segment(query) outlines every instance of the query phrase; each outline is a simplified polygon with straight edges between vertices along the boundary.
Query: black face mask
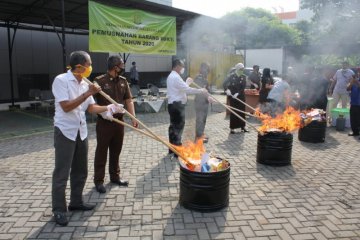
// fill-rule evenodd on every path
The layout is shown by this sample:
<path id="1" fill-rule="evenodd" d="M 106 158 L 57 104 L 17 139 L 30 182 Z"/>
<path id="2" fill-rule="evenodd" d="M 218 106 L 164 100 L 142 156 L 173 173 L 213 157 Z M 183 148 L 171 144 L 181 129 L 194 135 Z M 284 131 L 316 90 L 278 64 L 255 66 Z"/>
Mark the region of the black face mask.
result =
<path id="1" fill-rule="evenodd" d="M 124 72 L 125 74 L 125 69 L 123 68 L 119 68 L 119 67 L 115 70 L 117 75 L 119 76 L 123 76 Z"/>
<path id="2" fill-rule="evenodd" d="M 124 68 L 120 68 L 119 72 L 117 73 L 121 76 L 123 76 L 125 72 L 125 69 Z"/>

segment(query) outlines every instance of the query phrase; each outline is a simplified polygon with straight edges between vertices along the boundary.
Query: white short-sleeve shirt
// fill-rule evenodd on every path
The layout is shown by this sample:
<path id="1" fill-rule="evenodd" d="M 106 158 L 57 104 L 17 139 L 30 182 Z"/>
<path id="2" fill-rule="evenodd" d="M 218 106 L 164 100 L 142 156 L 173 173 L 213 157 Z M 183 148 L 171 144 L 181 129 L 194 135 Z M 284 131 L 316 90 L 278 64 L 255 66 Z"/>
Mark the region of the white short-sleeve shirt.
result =
<path id="1" fill-rule="evenodd" d="M 52 91 L 55 98 L 55 107 L 54 126 L 59 128 L 65 137 L 69 138 L 71 140 L 75 141 L 79 131 L 81 140 L 83 140 L 88 136 L 87 128 L 85 112 L 90 104 L 95 104 L 94 98 L 91 96 L 87 98 L 84 102 L 74 109 L 68 112 L 64 112 L 61 106 L 60 107 L 60 102 L 65 101 L 72 100 L 78 97 L 84 93 L 89 89 L 88 84 L 84 81 L 78 82 L 73 73 L 69 70 L 68 72 L 58 75 L 55 79 L 52 86 Z"/>

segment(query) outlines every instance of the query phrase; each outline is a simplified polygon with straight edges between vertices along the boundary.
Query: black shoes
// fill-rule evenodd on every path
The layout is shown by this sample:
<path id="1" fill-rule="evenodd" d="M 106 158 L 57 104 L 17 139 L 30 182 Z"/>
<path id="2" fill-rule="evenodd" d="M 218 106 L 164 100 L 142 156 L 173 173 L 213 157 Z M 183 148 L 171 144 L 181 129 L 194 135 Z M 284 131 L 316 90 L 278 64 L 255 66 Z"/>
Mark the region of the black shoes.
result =
<path id="1" fill-rule="evenodd" d="M 95 185 L 95 187 L 97 191 L 98 192 L 102 194 L 102 193 L 106 193 L 106 189 L 103 184 L 99 184 Z"/>
<path id="2" fill-rule="evenodd" d="M 73 206 L 69 205 L 68 208 L 69 211 L 77 211 L 75 210 L 82 211 L 89 211 L 94 209 L 96 205 L 89 204 L 83 203 L 82 204 L 77 206 Z"/>
<path id="3" fill-rule="evenodd" d="M 66 226 L 68 224 L 68 220 L 66 216 L 66 213 L 62 212 L 54 212 L 54 218 L 56 223 L 62 226 Z"/>
<path id="4" fill-rule="evenodd" d="M 349 133 L 348 136 L 359 136 L 359 133 L 355 134 L 357 133 Z"/>
<path id="5" fill-rule="evenodd" d="M 111 182 L 120 186 L 124 186 L 127 187 L 129 183 L 127 182 L 129 181 L 125 180 L 119 179 L 121 180 L 111 181 Z"/>
<path id="6" fill-rule="evenodd" d="M 231 129 L 230 132 L 230 134 L 235 134 L 236 133 L 235 130 Z"/>

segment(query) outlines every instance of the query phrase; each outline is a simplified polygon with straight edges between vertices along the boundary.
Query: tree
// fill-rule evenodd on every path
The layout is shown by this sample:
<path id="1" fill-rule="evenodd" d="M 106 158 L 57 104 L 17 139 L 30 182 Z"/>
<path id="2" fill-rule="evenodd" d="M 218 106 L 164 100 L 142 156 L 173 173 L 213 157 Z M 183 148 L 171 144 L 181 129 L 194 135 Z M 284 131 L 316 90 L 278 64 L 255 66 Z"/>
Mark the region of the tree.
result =
<path id="1" fill-rule="evenodd" d="M 312 31 L 313 27 L 311 22 L 303 20 L 302 21 L 296 22 L 293 27 L 299 32 L 300 38 L 301 43 L 306 45 L 310 43 L 312 38 Z"/>
<path id="2" fill-rule="evenodd" d="M 360 12 L 360 2 L 357 0 L 316 0 L 318 1 L 310 0 L 302 0 L 301 2 L 301 6 L 299 6 L 303 9 L 309 9 L 313 11 L 314 12 L 314 16 L 315 18 L 319 18 L 324 15 L 326 15 L 326 13 L 330 8 L 333 9 L 331 12 L 335 12 L 339 14 L 341 18 L 341 16 L 347 18 L 355 18 L 359 16 Z"/>
<path id="3" fill-rule="evenodd" d="M 271 13 L 263 9 L 245 8 L 245 9 L 227 14 L 222 19 L 224 26 L 224 30 L 227 34 L 232 44 L 237 48 L 258 48 L 281 47 L 287 45 L 297 45 L 301 44 L 301 39 L 299 31 L 293 28 L 281 23 L 280 19 L 275 16 Z"/>
<path id="4" fill-rule="evenodd" d="M 301 4 L 301 9 L 309 9 L 314 12 L 313 23 L 314 28 L 313 41 L 319 43 L 346 44 L 360 43 L 360 27 L 358 23 L 360 20 L 360 0 L 319 0 L 315 1 L 311 0 L 303 0 Z"/>

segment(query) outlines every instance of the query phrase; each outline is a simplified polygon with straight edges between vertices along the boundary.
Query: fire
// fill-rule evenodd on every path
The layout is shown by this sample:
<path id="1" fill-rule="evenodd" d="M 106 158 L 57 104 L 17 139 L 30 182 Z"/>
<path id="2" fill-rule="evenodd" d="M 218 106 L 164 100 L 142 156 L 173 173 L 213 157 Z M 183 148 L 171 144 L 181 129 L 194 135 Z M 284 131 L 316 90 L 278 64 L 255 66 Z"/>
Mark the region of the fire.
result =
<path id="1" fill-rule="evenodd" d="M 180 160 L 184 162 L 189 168 L 190 169 L 194 169 L 196 165 L 200 165 L 202 156 L 205 152 L 206 150 L 203 144 L 203 139 L 200 139 L 195 142 L 185 142 L 185 144 L 181 146 L 172 146 L 179 152 L 180 156 L 178 157 L 182 158 Z"/>
<path id="2" fill-rule="evenodd" d="M 263 124 L 259 128 L 258 130 L 263 133 L 266 132 L 274 131 L 289 132 L 295 131 L 301 127 L 301 122 L 300 111 L 296 110 L 295 109 L 291 107 L 287 107 L 285 111 L 281 114 L 276 115 L 275 117 L 271 117 L 270 115 L 261 113 L 258 111 L 255 113 L 261 120 Z"/>

